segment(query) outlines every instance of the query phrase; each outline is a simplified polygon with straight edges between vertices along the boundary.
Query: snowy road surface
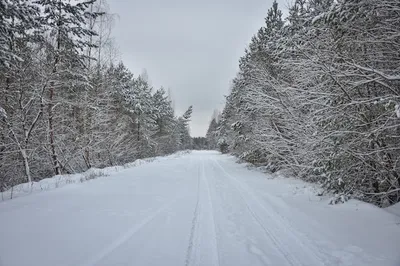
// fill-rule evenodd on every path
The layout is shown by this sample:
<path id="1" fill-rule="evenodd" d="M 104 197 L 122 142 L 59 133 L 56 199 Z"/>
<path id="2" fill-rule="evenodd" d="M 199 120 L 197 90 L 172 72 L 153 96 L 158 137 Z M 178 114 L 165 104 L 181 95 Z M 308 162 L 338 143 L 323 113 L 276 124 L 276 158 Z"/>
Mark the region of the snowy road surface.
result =
<path id="1" fill-rule="evenodd" d="M 22 197 L 0 203 L 0 266 L 99 266 L 148 265 L 177 266 L 200 265 L 208 266 L 219 265 L 233 266 L 238 265 L 304 266 L 321 265 L 400 265 L 400 218 L 381 209 L 356 201 L 341 205 L 332 206 L 315 196 L 311 186 L 296 180 L 279 178 L 271 179 L 266 175 L 236 163 L 234 158 L 214 152 L 194 152 L 177 158 L 173 157 L 117 172 L 109 176 L 83 183 L 67 185 L 61 188 Z"/>

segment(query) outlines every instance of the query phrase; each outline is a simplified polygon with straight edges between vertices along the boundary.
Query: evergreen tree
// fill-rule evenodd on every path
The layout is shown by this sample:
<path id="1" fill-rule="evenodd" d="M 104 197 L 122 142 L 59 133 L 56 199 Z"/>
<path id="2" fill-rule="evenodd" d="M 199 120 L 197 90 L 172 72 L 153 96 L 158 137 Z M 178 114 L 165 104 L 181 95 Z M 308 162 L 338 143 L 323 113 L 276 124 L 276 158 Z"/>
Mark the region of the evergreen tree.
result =
<path id="1" fill-rule="evenodd" d="M 177 125 L 179 139 L 178 140 L 178 145 L 180 150 L 185 150 L 190 148 L 192 144 L 192 140 L 190 136 L 189 127 L 189 123 L 191 118 L 192 112 L 193 110 L 191 105 L 184 113 L 181 117 L 178 118 Z"/>
<path id="2" fill-rule="evenodd" d="M 399 31 L 400 21 L 396 13 L 400 4 L 389 0 L 381 2 L 368 1 L 296 0 L 289 10 L 289 15 L 284 23 L 276 1 L 268 12 L 265 24 L 252 39 L 239 63 L 239 72 L 233 83 L 231 93 L 227 97 L 219 127 L 220 144 L 228 145 L 229 151 L 252 163 L 264 165 L 272 171 L 286 169 L 304 180 L 321 183 L 326 190 L 342 195 L 350 195 L 383 206 L 400 201 L 399 165 L 394 162 L 400 156 L 398 136 L 400 131 L 398 120 L 399 71 L 398 58 L 399 43 L 395 37 Z"/>
<path id="3" fill-rule="evenodd" d="M 216 120 L 216 118 L 212 118 L 212 119 L 209 125 L 206 135 L 208 146 L 209 149 L 212 150 L 217 148 L 218 136 L 217 131 L 218 133 L 218 124 Z"/>
<path id="4" fill-rule="evenodd" d="M 87 69 L 85 65 L 85 56 L 81 51 L 92 44 L 86 41 L 86 36 L 94 36 L 96 33 L 85 28 L 86 16 L 96 17 L 96 13 L 89 13 L 88 8 L 95 0 L 74 3 L 58 0 L 39 0 L 36 2 L 44 8 L 44 14 L 41 18 L 47 30 L 51 33 L 50 37 L 47 41 L 47 47 L 46 51 L 47 55 L 48 65 L 47 73 L 49 77 L 47 113 L 48 121 L 48 131 L 49 147 L 55 174 L 60 174 L 62 169 L 66 170 L 58 155 L 57 148 L 57 142 L 64 137 L 62 136 L 65 131 L 66 123 L 60 123 L 55 107 L 67 102 L 74 101 L 70 97 L 76 97 L 79 92 L 89 86 L 87 82 Z M 74 94 L 64 93 L 65 90 L 70 90 Z M 72 108 L 67 105 L 65 112 Z"/>
<path id="5" fill-rule="evenodd" d="M 6 190 L 18 183 L 35 181 L 62 173 L 75 173 L 84 171 L 92 167 L 102 167 L 125 164 L 144 157 L 169 154 L 181 149 L 187 149 L 192 147 L 188 124 L 191 116 L 191 108 L 181 117 L 175 117 L 172 101 L 162 88 L 153 93 L 146 73 L 135 77 L 122 63 L 114 65 L 114 59 L 104 53 L 114 50 L 107 36 L 107 32 L 110 28 L 106 21 L 112 16 L 106 13 L 106 2 L 86 1 L 41 0 L 35 1 L 0 0 L 0 96 L 0 169 L 0 191 Z"/>

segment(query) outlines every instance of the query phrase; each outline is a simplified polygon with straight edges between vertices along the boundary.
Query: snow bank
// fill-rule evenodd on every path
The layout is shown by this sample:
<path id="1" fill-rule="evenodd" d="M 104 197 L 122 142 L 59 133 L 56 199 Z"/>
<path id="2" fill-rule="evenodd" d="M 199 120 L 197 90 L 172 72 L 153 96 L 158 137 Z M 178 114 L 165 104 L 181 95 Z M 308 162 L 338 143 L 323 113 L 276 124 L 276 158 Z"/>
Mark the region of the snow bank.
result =
<path id="1" fill-rule="evenodd" d="M 371 204 L 352 199 L 343 204 L 331 205 L 332 195 L 327 193 L 322 195 L 322 190 L 318 184 L 309 183 L 291 176 L 290 172 L 278 171 L 272 174 L 265 173 L 264 169 L 250 166 L 246 164 L 239 164 L 235 167 L 231 162 L 238 160 L 229 156 L 219 158 L 219 163 L 245 188 L 249 189 L 256 199 L 269 211 L 264 223 L 268 226 L 268 221 L 276 216 L 286 229 L 304 236 L 299 242 L 303 242 L 306 247 L 317 246 L 317 254 L 326 254 L 334 259 L 324 264 L 311 263 L 307 265 L 377 265 L 398 266 L 400 261 L 399 251 L 400 217 L 395 215 L 400 213 L 400 203 L 385 209 L 380 208 Z"/>
<path id="2" fill-rule="evenodd" d="M 143 159 L 138 159 L 133 162 L 125 164 L 121 166 L 113 166 L 100 169 L 98 168 L 92 168 L 84 172 L 75 174 L 71 174 L 59 175 L 48 178 L 43 179 L 37 182 L 33 182 L 31 188 L 29 183 L 24 183 L 17 185 L 10 189 L 6 191 L 0 193 L 2 201 L 7 200 L 42 191 L 52 190 L 53 189 L 62 187 L 69 184 L 80 183 L 92 180 L 97 178 L 104 177 L 108 176 L 114 173 L 119 172 L 126 169 L 157 161 L 174 158 L 178 158 L 186 154 L 190 153 L 190 151 L 180 151 L 171 155 L 154 157 Z"/>
<path id="3" fill-rule="evenodd" d="M 400 217 L 400 202 L 396 204 L 388 207 L 384 209 L 391 213 Z"/>

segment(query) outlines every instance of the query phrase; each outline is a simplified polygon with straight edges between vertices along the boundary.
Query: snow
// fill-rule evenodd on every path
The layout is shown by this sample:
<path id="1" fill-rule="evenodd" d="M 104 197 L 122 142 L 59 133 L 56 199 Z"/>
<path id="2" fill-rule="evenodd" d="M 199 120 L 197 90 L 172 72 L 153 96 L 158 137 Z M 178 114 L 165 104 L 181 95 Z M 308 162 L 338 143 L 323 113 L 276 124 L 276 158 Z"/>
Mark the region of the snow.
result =
<path id="1" fill-rule="evenodd" d="M 173 158 L 177 158 L 183 155 L 188 153 L 188 151 L 180 151 L 168 156 L 162 156 L 150 158 L 143 159 L 139 159 L 133 162 L 120 166 L 115 166 L 103 168 L 102 169 L 96 168 L 92 168 L 82 173 L 74 174 L 58 175 L 51 178 L 47 178 L 43 179 L 38 182 L 33 182 L 31 187 L 29 183 L 25 183 L 14 186 L 13 188 L 3 192 L 0 192 L 2 201 L 22 196 L 25 196 L 30 194 L 62 187 L 66 185 L 77 183 L 81 183 L 95 179 L 101 177 L 110 176 L 110 175 L 128 168 L 134 167 L 151 162 L 155 161 L 159 161 L 166 160 Z"/>
<path id="2" fill-rule="evenodd" d="M 0 118 L 6 118 L 7 120 L 7 114 L 5 110 L 3 110 L 5 109 L 0 106 Z"/>
<path id="3" fill-rule="evenodd" d="M 398 203 L 392 206 L 387 207 L 386 209 L 387 211 L 400 217 L 400 203 Z"/>
<path id="4" fill-rule="evenodd" d="M 311 23 L 314 24 L 322 19 L 324 19 L 325 16 L 326 18 L 326 13 L 322 13 L 318 15 L 313 18 Z"/>
<path id="5" fill-rule="evenodd" d="M 328 205 L 329 198 L 317 197 L 318 187 L 295 179 L 271 176 L 237 163 L 234 157 L 208 151 L 161 158 L 131 168 L 103 169 L 107 177 L 100 177 L 89 182 L 76 182 L 59 188 L 9 200 L 0 203 L 0 266 L 43 266 L 168 265 L 255 265 L 369 265 L 394 266 L 400 264 L 400 256 L 398 249 L 400 242 L 400 218 L 386 210 L 354 200 L 338 205 Z"/>

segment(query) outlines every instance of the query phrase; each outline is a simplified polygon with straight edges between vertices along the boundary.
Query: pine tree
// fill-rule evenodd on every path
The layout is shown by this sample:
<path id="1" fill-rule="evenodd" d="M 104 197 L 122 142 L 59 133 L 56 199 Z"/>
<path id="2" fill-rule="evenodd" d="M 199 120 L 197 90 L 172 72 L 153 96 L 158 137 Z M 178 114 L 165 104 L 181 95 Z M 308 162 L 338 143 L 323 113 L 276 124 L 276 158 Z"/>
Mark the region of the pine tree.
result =
<path id="1" fill-rule="evenodd" d="M 173 132 L 175 125 L 174 111 L 172 107 L 171 102 L 165 92 L 164 88 L 161 88 L 155 92 L 153 96 L 153 106 L 152 119 L 155 127 L 154 132 L 153 138 L 157 144 L 157 149 L 156 153 L 161 154 L 167 154 L 173 151 L 175 151 L 175 147 L 172 147 L 173 141 Z"/>
<path id="2" fill-rule="evenodd" d="M 42 114 L 42 108 L 37 108 L 42 102 L 43 92 L 39 89 L 30 89 L 37 81 L 37 77 L 34 72 L 33 66 L 34 60 L 32 56 L 34 51 L 34 45 L 38 42 L 35 37 L 36 32 L 40 30 L 41 26 L 37 21 L 39 12 L 38 8 L 31 3 L 27 2 L 13 1 L 0 1 L 0 94 L 5 96 L 0 101 L 0 105 L 5 114 L 2 118 L 0 124 L 4 130 L 0 130 L 0 134 L 2 141 L 0 142 L 0 157 L 2 161 L 0 169 L 0 179 L 2 179 L 1 172 L 9 167 L 15 167 L 7 162 L 10 156 L 2 156 L 3 152 L 18 151 L 19 156 L 13 159 L 17 161 L 22 158 L 24 173 L 30 185 L 32 181 L 31 172 L 31 156 L 29 148 L 33 133 L 37 126 Z"/>
<path id="3" fill-rule="evenodd" d="M 211 150 L 213 150 L 217 148 L 218 136 L 218 124 L 216 120 L 216 118 L 212 118 L 207 131 L 206 136 L 208 144 L 208 148 Z"/>
<path id="4" fill-rule="evenodd" d="M 88 8 L 95 0 L 73 3 L 57 0 L 39 0 L 36 2 L 44 8 L 44 15 L 42 19 L 54 38 L 47 40 L 47 49 L 49 69 L 47 74 L 51 77 L 48 92 L 48 103 L 47 107 L 48 125 L 48 131 L 50 151 L 55 174 L 61 174 L 62 168 L 66 169 L 61 163 L 57 151 L 57 134 L 62 134 L 58 127 L 66 126 L 58 123 L 55 108 L 58 104 L 62 103 L 68 95 L 64 95 L 58 91 L 60 88 L 72 90 L 75 94 L 79 90 L 89 86 L 86 75 L 85 56 L 81 51 L 87 47 L 93 45 L 86 40 L 86 36 L 94 36 L 96 33 L 84 27 L 87 16 L 96 17 L 96 13 L 89 13 Z"/>
<path id="5" fill-rule="evenodd" d="M 400 183 L 398 166 L 394 159 L 399 157 L 397 136 L 400 131 L 397 117 L 398 97 L 398 55 L 399 43 L 393 39 L 400 27 L 396 13 L 400 4 L 389 0 L 382 3 L 364 0 L 350 1 L 315 0 L 296 0 L 290 8 L 286 23 L 282 23 L 282 15 L 275 2 L 268 12 L 265 25 L 254 36 L 239 63 L 239 71 L 225 105 L 219 127 L 220 143 L 227 144 L 229 151 L 250 162 L 265 165 L 272 171 L 280 169 L 291 169 L 292 174 L 309 181 L 322 183 L 325 189 L 335 193 L 349 195 L 383 206 L 400 201 Z"/>
<path id="6" fill-rule="evenodd" d="M 190 148 L 192 144 L 191 142 L 192 140 L 190 136 L 189 128 L 189 124 L 191 117 L 193 109 L 191 105 L 184 113 L 181 117 L 178 118 L 177 124 L 178 140 L 179 145 L 178 143 L 179 150 L 181 150 L 190 149 Z"/>
<path id="7" fill-rule="evenodd" d="M 0 95 L 5 97 L 0 97 L 0 191 L 6 190 L 18 183 L 35 181 L 62 173 L 75 173 L 85 171 L 91 167 L 102 167 L 125 164 L 144 157 L 169 154 L 181 149 L 188 149 L 192 147 L 189 126 L 192 108 L 188 109 L 181 117 L 176 117 L 170 95 L 162 88 L 153 92 L 146 72 L 136 77 L 123 63 L 114 65 L 113 50 L 107 36 L 110 28 L 106 21 L 110 18 L 104 0 L 94 1 L 81 1 L 43 0 L 34 1 L 0 0 Z M 97 37 L 95 31 L 100 31 Z"/>

